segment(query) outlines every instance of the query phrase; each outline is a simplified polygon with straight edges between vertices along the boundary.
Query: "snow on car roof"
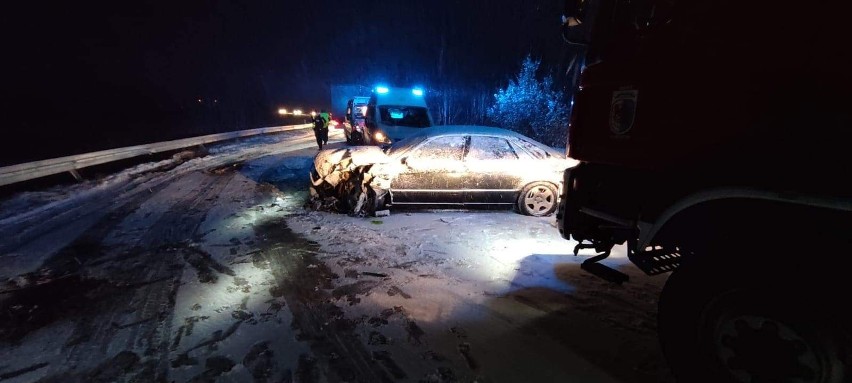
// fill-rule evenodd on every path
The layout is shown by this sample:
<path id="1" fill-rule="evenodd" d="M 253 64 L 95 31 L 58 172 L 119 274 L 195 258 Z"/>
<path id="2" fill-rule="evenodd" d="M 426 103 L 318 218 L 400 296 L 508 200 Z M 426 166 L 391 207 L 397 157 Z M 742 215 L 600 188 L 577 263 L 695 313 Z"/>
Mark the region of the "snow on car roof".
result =
<path id="1" fill-rule="evenodd" d="M 418 134 L 422 134 L 432 136 L 446 134 L 456 134 L 460 133 L 475 134 L 502 135 L 521 136 L 520 134 L 509 130 L 491 126 L 473 125 L 441 125 L 424 129 Z"/>
<path id="2" fill-rule="evenodd" d="M 442 125 L 422 129 L 410 136 L 409 139 L 416 137 L 434 137 L 443 135 L 466 134 L 496 136 L 520 138 L 535 144 L 545 149 L 552 155 L 559 157 L 565 155 L 558 151 L 529 137 L 511 130 L 491 126 L 475 125 Z"/>

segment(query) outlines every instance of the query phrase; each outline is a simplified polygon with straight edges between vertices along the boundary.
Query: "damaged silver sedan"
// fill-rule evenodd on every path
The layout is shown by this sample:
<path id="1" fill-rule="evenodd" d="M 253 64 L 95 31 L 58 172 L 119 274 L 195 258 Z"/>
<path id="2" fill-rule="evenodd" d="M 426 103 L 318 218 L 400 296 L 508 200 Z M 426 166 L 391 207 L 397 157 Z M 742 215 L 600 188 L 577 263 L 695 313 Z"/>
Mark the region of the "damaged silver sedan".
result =
<path id="1" fill-rule="evenodd" d="M 373 146 L 362 146 L 325 150 L 317 154 L 311 174 L 311 206 L 315 209 L 333 210 L 361 216 L 385 213 L 388 206 L 415 205 L 428 207 L 494 205 L 512 206 L 524 215 L 545 216 L 552 214 L 557 207 L 563 171 L 577 163 L 560 152 L 520 134 L 500 128 L 477 126 L 440 126 L 424 129 L 418 133 L 384 148 Z"/>

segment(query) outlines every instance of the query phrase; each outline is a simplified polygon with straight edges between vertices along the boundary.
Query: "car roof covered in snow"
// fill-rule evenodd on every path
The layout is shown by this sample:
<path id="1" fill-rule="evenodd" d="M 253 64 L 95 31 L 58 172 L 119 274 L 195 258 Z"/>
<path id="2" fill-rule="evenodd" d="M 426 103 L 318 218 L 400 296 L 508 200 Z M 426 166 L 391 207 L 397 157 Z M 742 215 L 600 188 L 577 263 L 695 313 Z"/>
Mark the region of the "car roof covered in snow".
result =
<path id="1" fill-rule="evenodd" d="M 531 138 L 516 132 L 498 127 L 477 125 L 442 125 L 421 129 L 403 141 L 408 141 L 412 139 L 423 137 L 434 137 L 446 135 L 454 135 L 463 134 L 480 135 L 508 137 L 512 137 L 522 139 L 538 145 L 547 150 L 552 155 L 559 157 L 564 156 L 564 154 Z"/>
<path id="2" fill-rule="evenodd" d="M 519 133 L 509 130 L 492 126 L 472 125 L 441 125 L 439 126 L 435 126 L 424 130 L 423 133 L 430 134 L 426 131 L 432 131 L 431 135 L 450 134 L 466 133 L 471 134 L 502 135 L 525 137 Z"/>

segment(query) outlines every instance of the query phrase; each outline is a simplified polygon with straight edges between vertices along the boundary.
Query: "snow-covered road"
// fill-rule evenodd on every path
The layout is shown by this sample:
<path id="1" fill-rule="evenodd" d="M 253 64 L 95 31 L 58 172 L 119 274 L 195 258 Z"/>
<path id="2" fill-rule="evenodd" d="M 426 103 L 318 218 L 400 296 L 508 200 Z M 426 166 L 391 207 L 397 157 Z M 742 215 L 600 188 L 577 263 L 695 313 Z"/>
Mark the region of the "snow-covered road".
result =
<path id="1" fill-rule="evenodd" d="M 275 382 L 671 382 L 655 336 L 656 300 L 666 276 L 646 277 L 629 264 L 620 248 L 606 263 L 631 275 L 631 282 L 615 286 L 579 270 L 582 259 L 570 255 L 573 243 L 560 238 L 553 217 L 534 218 L 507 211 L 392 210 L 389 217 L 363 218 L 306 210 L 308 170 L 316 150 L 311 131 L 299 131 L 253 138 L 212 147 L 209 155 L 184 162 L 140 165 L 100 180 L 15 195 L 0 203 L 0 356 L 0 382 L 168 381 Z M 343 146 L 341 130 L 332 130 L 331 146 Z"/>

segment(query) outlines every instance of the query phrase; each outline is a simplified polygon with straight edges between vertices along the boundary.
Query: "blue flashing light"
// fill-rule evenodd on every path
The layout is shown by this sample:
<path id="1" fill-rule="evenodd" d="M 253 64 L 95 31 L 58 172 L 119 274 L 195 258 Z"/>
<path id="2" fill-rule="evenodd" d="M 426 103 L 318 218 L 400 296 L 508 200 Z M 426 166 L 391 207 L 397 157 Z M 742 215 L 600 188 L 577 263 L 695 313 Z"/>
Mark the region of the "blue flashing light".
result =
<path id="1" fill-rule="evenodd" d="M 388 93 L 389 92 L 389 88 L 382 86 L 377 86 L 376 88 L 376 92 L 382 94 Z"/>
<path id="2" fill-rule="evenodd" d="M 423 96 L 423 90 L 419 88 L 414 88 L 413 90 L 412 88 L 412 93 L 416 96 Z"/>

